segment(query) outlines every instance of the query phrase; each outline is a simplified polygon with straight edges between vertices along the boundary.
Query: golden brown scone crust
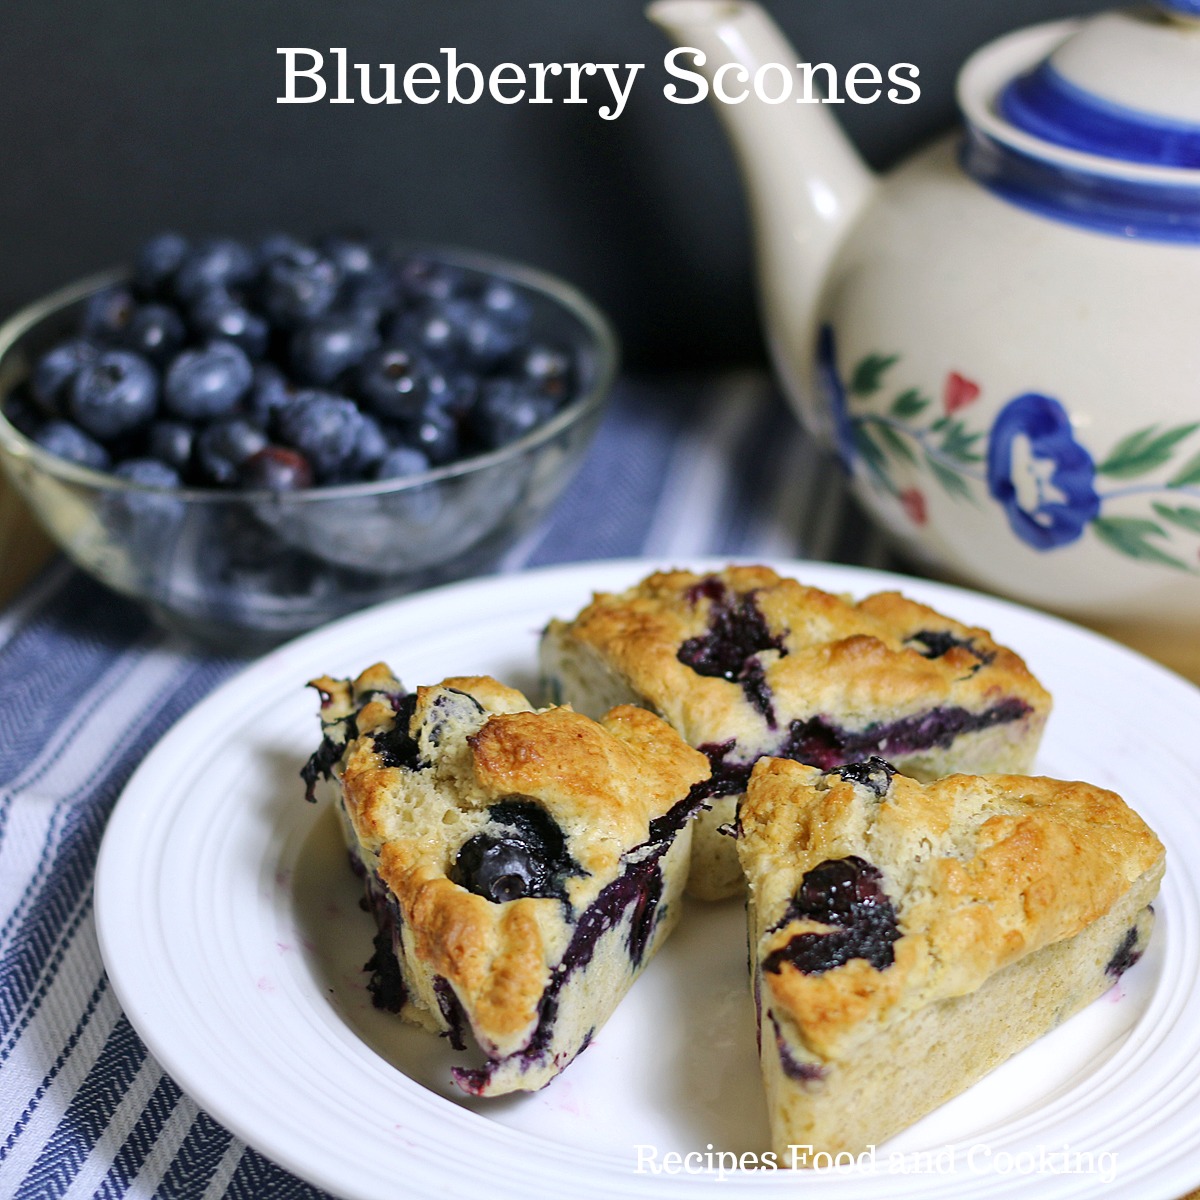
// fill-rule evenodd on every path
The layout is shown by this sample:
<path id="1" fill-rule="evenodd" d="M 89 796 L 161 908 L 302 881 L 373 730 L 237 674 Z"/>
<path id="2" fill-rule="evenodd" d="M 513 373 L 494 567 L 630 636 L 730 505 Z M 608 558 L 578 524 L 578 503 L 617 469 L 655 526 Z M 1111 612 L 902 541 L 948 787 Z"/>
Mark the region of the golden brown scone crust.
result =
<path id="1" fill-rule="evenodd" d="M 985 630 L 964 625 L 895 592 L 880 593 L 856 603 L 781 576 L 762 566 L 733 566 L 707 577 L 680 570 L 658 572 L 623 594 L 598 594 L 568 627 L 557 621 L 551 625 L 595 651 L 694 746 L 735 736 L 745 748 L 768 739 L 766 720 L 747 703 L 741 683 L 699 674 L 677 658 L 682 642 L 708 632 L 711 601 L 699 585 L 714 577 L 736 594 L 754 591 L 756 604 L 773 633 L 782 635 L 787 654 L 765 649 L 759 656 L 773 701 L 777 727 L 821 713 L 835 714 L 848 728 L 859 728 L 885 714 L 891 719 L 950 704 L 976 711 L 1008 697 L 1020 698 L 1044 718 L 1051 699 L 1016 653 L 997 644 Z M 907 640 L 920 631 L 943 631 L 972 643 L 989 661 L 963 647 L 953 647 L 938 658 L 926 657 Z"/>
<path id="2" fill-rule="evenodd" d="M 526 898 L 498 904 L 467 891 L 449 878 L 455 855 L 467 838 L 487 825 L 489 805 L 512 797 L 539 802 L 564 831 L 571 855 L 584 872 L 566 883 L 571 904 L 578 912 L 619 872 L 622 856 L 648 839 L 652 820 L 663 816 L 710 772 L 706 757 L 686 745 L 665 722 L 640 708 L 616 708 L 597 723 L 564 707 L 535 711 L 523 694 L 488 677 L 455 677 L 419 690 L 408 732 L 418 740 L 429 764 L 415 771 L 388 764 L 371 735 L 391 731 L 397 717 L 389 697 L 401 688 L 386 667 L 377 666 L 349 684 L 326 678 L 313 681 L 323 695 L 323 721 L 337 720 L 367 698 L 357 717 L 357 736 L 348 742 L 338 772 L 346 812 L 367 858 L 377 857 L 378 874 L 393 894 L 422 966 L 450 982 L 486 1049 L 509 1054 L 535 1026 L 540 998 L 569 936 L 560 899 Z M 433 708 L 451 692 L 473 697 L 476 705 L 460 709 L 434 746 L 424 740 Z"/>
<path id="3" fill-rule="evenodd" d="M 759 961 L 799 933 L 823 933 L 829 928 L 811 920 L 790 920 L 777 929 L 806 872 L 825 860 L 857 855 L 882 871 L 884 889 L 896 908 L 900 933 L 893 965 L 881 971 L 860 957 L 823 973 L 805 974 L 786 961 L 778 972 L 763 972 L 763 1006 L 791 1024 L 790 1032 L 810 1053 L 829 1062 L 846 1058 L 860 1042 L 922 1007 L 973 991 L 997 971 L 1046 945 L 1074 936 L 1105 913 L 1147 872 L 1162 874 L 1165 852 L 1157 837 L 1117 794 L 1085 783 L 1019 776 L 951 776 L 926 786 L 897 774 L 882 801 L 866 788 L 789 760 L 763 759 L 756 765 L 742 809 L 738 852 L 751 889 L 761 940 L 754 952 Z"/>

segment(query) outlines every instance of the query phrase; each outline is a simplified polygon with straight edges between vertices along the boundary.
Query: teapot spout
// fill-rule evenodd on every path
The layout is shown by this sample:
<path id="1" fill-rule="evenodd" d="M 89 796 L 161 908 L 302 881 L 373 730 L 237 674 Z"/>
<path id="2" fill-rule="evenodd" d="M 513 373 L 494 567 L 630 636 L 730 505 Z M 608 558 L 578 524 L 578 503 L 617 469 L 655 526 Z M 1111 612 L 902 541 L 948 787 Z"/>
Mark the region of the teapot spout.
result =
<path id="1" fill-rule="evenodd" d="M 736 154 L 747 192 L 754 231 L 763 312 L 774 360 L 786 386 L 815 425 L 808 369 L 812 354 L 816 306 L 832 255 L 875 189 L 876 180 L 824 104 L 804 97 L 811 94 L 811 79 L 804 79 L 796 53 L 764 10 L 748 0 L 656 0 L 645 11 L 679 48 L 674 61 L 680 71 L 693 71 L 704 77 Z M 788 98 L 774 104 L 759 96 L 751 83 L 764 64 L 780 64 L 792 82 Z M 761 77 L 764 92 L 773 100 L 784 91 L 781 71 L 769 66 Z M 679 84 L 681 97 L 700 90 L 696 81 Z"/>

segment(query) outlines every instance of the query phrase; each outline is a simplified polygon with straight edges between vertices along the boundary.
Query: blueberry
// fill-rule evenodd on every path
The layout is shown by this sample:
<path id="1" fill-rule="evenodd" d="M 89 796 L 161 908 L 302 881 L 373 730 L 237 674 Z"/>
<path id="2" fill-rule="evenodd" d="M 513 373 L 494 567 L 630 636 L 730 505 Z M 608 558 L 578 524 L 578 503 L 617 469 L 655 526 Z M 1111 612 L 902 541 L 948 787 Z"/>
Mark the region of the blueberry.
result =
<path id="1" fill-rule="evenodd" d="M 892 765 L 880 757 L 872 756 L 865 760 L 836 768 L 826 774 L 836 774 L 844 780 L 860 785 L 870 790 L 879 798 L 883 798 L 889 790 L 891 779 L 896 772 Z"/>
<path id="2" fill-rule="evenodd" d="M 50 420 L 33 435 L 33 440 L 49 453 L 79 465 L 105 471 L 110 466 L 110 457 L 105 448 L 75 425 L 64 420 Z"/>
<path id="3" fill-rule="evenodd" d="M 200 432 L 196 439 L 195 450 L 198 464 L 209 481 L 220 486 L 230 486 L 237 483 L 242 466 L 252 457 L 267 446 L 267 437 L 262 431 L 245 419 L 231 418 L 216 421 Z"/>
<path id="4" fill-rule="evenodd" d="M 824 861 L 806 873 L 781 925 L 796 919 L 811 920 L 831 927 L 829 932 L 798 934 L 763 960 L 764 971 L 779 973 L 786 962 L 806 974 L 819 974 L 835 968 L 855 958 L 863 958 L 880 972 L 894 963 L 894 944 L 900 937 L 895 908 L 883 890 L 881 873 L 876 867 L 855 855 L 841 859 Z"/>
<path id="5" fill-rule="evenodd" d="M 535 384 L 538 390 L 544 394 L 563 400 L 570 392 L 572 388 L 573 365 L 570 355 L 565 352 L 546 345 L 538 344 L 529 348 L 523 359 L 522 370 L 525 377 Z"/>
<path id="6" fill-rule="evenodd" d="M 115 467 L 113 474 L 117 477 L 140 486 L 168 489 L 180 488 L 182 481 L 179 473 L 165 463 L 153 458 L 131 458 Z"/>
<path id="7" fill-rule="evenodd" d="M 129 351 L 109 350 L 79 371 L 72 382 L 68 406 L 76 422 L 87 432 L 101 439 L 112 438 L 135 429 L 148 421 L 155 411 L 159 387 L 157 373 L 146 360 Z"/>
<path id="8" fill-rule="evenodd" d="M 978 660 L 980 665 L 990 663 L 994 658 L 994 654 L 977 648 L 972 640 L 959 637 L 951 631 L 943 630 L 922 630 L 906 638 L 906 643 L 924 657 L 932 659 L 940 658 L 955 648 L 964 648 Z"/>
<path id="9" fill-rule="evenodd" d="M 482 307 L 489 315 L 502 321 L 512 328 L 526 328 L 532 319 L 532 307 L 528 299 L 510 283 L 502 280 L 490 282 L 484 289 L 481 298 Z"/>
<path id="10" fill-rule="evenodd" d="M 219 338 L 239 346 L 250 359 L 260 359 L 266 351 L 270 334 L 270 328 L 265 318 L 247 308 L 241 300 L 223 289 L 218 288 L 202 293 L 189 310 L 192 322 L 198 333 L 207 338 Z"/>
<path id="11" fill-rule="evenodd" d="M 123 346 L 148 359 L 161 369 L 183 346 L 186 336 L 186 330 L 183 320 L 175 309 L 165 304 L 153 303 L 141 306 L 135 311 L 124 330 L 121 339 Z"/>
<path id="12" fill-rule="evenodd" d="M 81 322 L 81 329 L 84 334 L 110 342 L 121 341 L 137 309 L 137 303 L 131 291 L 124 286 L 114 286 L 93 294 L 85 301 Z"/>
<path id="13" fill-rule="evenodd" d="M 259 363 L 254 366 L 252 385 L 245 404 L 245 416 L 266 431 L 273 426 L 277 413 L 296 398 L 297 389 L 278 368 L 268 363 Z"/>
<path id="14" fill-rule="evenodd" d="M 322 254 L 333 262 L 346 279 L 368 275 L 378 270 L 379 262 L 375 250 L 367 239 L 358 236 L 330 235 L 320 239 L 318 245 Z"/>
<path id="15" fill-rule="evenodd" d="M 331 308 L 341 286 L 341 275 L 334 263 L 309 249 L 298 246 L 287 253 L 273 259 L 266 266 L 263 283 L 263 302 L 268 315 L 278 324 L 289 327 L 317 319 Z"/>
<path id="16" fill-rule="evenodd" d="M 466 291 L 467 276 L 461 269 L 452 265 L 439 262 L 421 255 L 414 255 L 403 261 L 397 269 L 397 277 L 404 295 L 416 301 L 432 300 L 441 301 L 452 299 Z"/>
<path id="17" fill-rule="evenodd" d="M 143 243 L 137 255 L 134 274 L 135 281 L 141 290 L 149 294 L 155 294 L 163 291 L 188 254 L 189 244 L 185 238 L 175 232 L 164 232 L 152 237 Z"/>
<path id="18" fill-rule="evenodd" d="M 388 439 L 378 421 L 369 415 L 360 413 L 360 424 L 353 453 L 347 467 L 347 473 L 352 481 L 364 479 L 379 465 L 390 450 Z"/>
<path id="19" fill-rule="evenodd" d="M 417 420 L 424 411 L 429 395 L 430 370 L 424 361 L 406 349 L 393 345 L 369 352 L 363 360 L 357 373 L 358 390 L 371 409 L 382 417 L 395 420 Z"/>
<path id="20" fill-rule="evenodd" d="M 157 459 L 128 459 L 116 467 L 113 473 L 118 478 L 141 487 L 163 490 L 154 492 L 112 491 L 102 497 L 99 512 L 111 535 L 127 544 L 132 561 L 144 577 L 143 586 L 160 574 L 167 560 L 167 549 L 175 538 L 186 509 L 185 500 L 170 493 L 179 488 L 181 481 L 178 473 Z"/>
<path id="21" fill-rule="evenodd" d="M 526 435 L 550 418 L 558 408 L 556 402 L 515 380 L 501 378 L 485 381 L 479 400 L 470 415 L 471 429 L 486 448 L 499 448 Z"/>
<path id="22" fill-rule="evenodd" d="M 556 822 L 538 803 L 526 800 L 500 801 L 489 809 L 490 829 L 473 836 L 460 848 L 450 875 L 452 880 L 473 893 L 498 903 L 527 896 L 565 898 L 564 876 L 579 873 L 579 868 L 567 851 L 565 837 Z"/>
<path id="23" fill-rule="evenodd" d="M 382 268 L 377 268 L 367 273 L 345 278 L 339 297 L 338 308 L 376 325 L 382 317 L 396 308 L 398 303 L 397 285 L 389 272 Z"/>
<path id="24" fill-rule="evenodd" d="M 185 471 L 191 459 L 195 437 L 195 428 L 190 423 L 162 420 L 151 424 L 147 436 L 147 452 L 149 456 L 162 462 L 181 473 Z"/>
<path id="25" fill-rule="evenodd" d="M 481 390 L 478 378 L 469 372 L 439 371 L 428 376 L 427 383 L 428 400 L 423 415 L 427 415 L 434 410 L 444 413 L 458 420 L 464 418 L 477 403 Z"/>
<path id="26" fill-rule="evenodd" d="M 300 327 L 293 336 L 290 348 L 290 360 L 294 373 L 301 381 L 316 385 L 328 385 L 359 364 L 367 353 L 377 346 L 379 338 L 373 326 L 354 315 L 328 315 L 312 323 Z"/>
<path id="27" fill-rule="evenodd" d="M 364 414 L 347 398 L 317 391 L 304 391 L 297 394 L 292 403 L 280 411 L 278 418 L 279 430 L 284 440 L 307 457 L 317 477 L 325 479 L 336 476 L 354 458 Z"/>
<path id="28" fill-rule="evenodd" d="M 406 442 L 422 452 L 433 465 L 442 465 L 448 463 L 457 457 L 460 449 L 457 423 L 449 413 L 431 408 L 419 419 L 404 426 Z"/>
<path id="29" fill-rule="evenodd" d="M 292 491 L 313 486 L 313 471 L 308 461 L 299 451 L 276 445 L 267 445 L 249 458 L 242 464 L 239 474 L 239 482 L 243 487 L 268 489 L 274 491 Z"/>
<path id="30" fill-rule="evenodd" d="M 100 350 L 93 342 L 83 338 L 75 338 L 55 346 L 37 360 L 30 378 L 30 392 L 36 405 L 45 415 L 53 417 L 62 415 L 74 379 L 81 369 L 99 358 Z"/>
<path id="31" fill-rule="evenodd" d="M 421 450 L 407 446 L 397 446 L 389 451 L 376 468 L 375 478 L 380 480 L 405 477 L 420 474 L 430 469 L 430 460 Z"/>
<path id="32" fill-rule="evenodd" d="M 226 341 L 214 340 L 202 349 L 187 350 L 180 354 L 168 368 L 164 388 L 165 407 L 172 415 L 188 419 L 202 420 L 231 414 L 250 387 L 253 380 L 253 369 L 248 358 L 238 346 Z"/>
<path id="33" fill-rule="evenodd" d="M 435 305 L 404 312 L 393 322 L 389 331 L 389 340 L 412 347 L 440 364 L 455 364 L 464 356 L 468 338 L 468 329 L 475 307 L 465 300 L 448 300 Z"/>
<path id="34" fill-rule="evenodd" d="M 260 239 L 255 248 L 257 258 L 264 265 L 278 259 L 299 255 L 315 255 L 315 250 L 291 235 L 283 232 L 273 232 L 265 235 Z"/>
<path id="35" fill-rule="evenodd" d="M 255 274 L 256 265 L 254 256 L 244 245 L 232 238 L 210 238 L 201 242 L 187 253 L 174 276 L 173 287 L 177 296 L 184 301 L 194 302 L 202 295 L 215 289 L 227 289 L 249 281 Z"/>
<path id="36" fill-rule="evenodd" d="M 467 841 L 460 850 L 455 863 L 456 880 L 473 893 L 495 903 L 502 903 L 533 895 L 544 873 L 530 848 L 511 838 L 479 834 Z"/>

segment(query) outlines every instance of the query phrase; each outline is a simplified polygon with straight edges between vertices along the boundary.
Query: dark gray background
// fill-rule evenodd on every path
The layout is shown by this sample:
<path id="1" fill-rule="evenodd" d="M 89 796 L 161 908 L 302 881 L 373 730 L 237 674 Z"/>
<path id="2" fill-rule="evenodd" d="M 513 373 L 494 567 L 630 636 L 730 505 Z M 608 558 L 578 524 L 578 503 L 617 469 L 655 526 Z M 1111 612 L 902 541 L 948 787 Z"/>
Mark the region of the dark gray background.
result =
<path id="1" fill-rule="evenodd" d="M 730 154 L 709 105 L 675 106 L 662 97 L 664 39 L 643 17 L 641 0 L 119 0 L 9 0 L 0 39 L 0 215 L 4 254 L 0 307 L 5 312 L 76 276 L 126 258 L 141 237 L 159 228 L 252 235 L 275 227 L 304 233 L 351 225 L 410 239 L 449 242 L 521 258 L 564 275 L 593 295 L 615 317 L 633 368 L 703 367 L 760 360 L 745 211 Z M 913 62 L 920 68 L 921 100 L 914 105 L 841 105 L 838 113 L 871 163 L 881 168 L 953 121 L 953 73 L 965 55 L 991 37 L 1021 25 L 1102 7 L 1096 0 L 767 0 L 767 6 L 804 56 L 846 69 L 857 62 Z M 280 105 L 284 46 L 347 47 L 351 61 L 440 62 L 439 47 L 451 46 L 486 70 L 500 61 L 610 61 L 647 63 L 622 117 L 607 123 L 596 116 L 602 80 L 589 106 L 504 107 L 486 98 L 471 106 Z"/>

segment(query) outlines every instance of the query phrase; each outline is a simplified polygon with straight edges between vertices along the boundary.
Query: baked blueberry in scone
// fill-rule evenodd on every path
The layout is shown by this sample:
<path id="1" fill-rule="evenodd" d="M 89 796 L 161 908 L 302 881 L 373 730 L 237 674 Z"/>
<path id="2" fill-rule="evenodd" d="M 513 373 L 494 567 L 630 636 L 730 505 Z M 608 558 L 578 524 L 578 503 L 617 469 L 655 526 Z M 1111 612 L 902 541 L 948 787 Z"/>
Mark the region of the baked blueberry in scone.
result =
<path id="1" fill-rule="evenodd" d="M 693 787 L 708 775 L 708 763 L 658 718 L 637 707 L 616 707 L 597 722 L 566 708 L 533 709 L 524 695 L 487 677 L 461 677 L 410 692 L 380 663 L 353 680 L 318 679 L 324 739 L 305 770 L 310 797 L 325 778 L 333 784 L 346 839 L 379 929 L 369 966 L 375 1003 L 448 1037 L 460 1050 L 469 1031 L 485 1056 L 483 1067 L 453 1069 L 457 1084 L 472 1095 L 488 1096 L 543 1087 L 585 1047 L 671 930 L 679 915 L 694 815 L 702 800 Z"/>
<path id="2" fill-rule="evenodd" d="M 949 1099 L 1107 990 L 1141 955 L 1149 938 L 1166 855 L 1156 836 L 1117 795 L 1085 783 L 1019 776 L 951 776 L 927 785 L 905 777 L 878 758 L 828 771 L 786 760 L 764 758 L 755 767 L 741 808 L 738 853 L 748 881 L 750 957 L 773 1145 L 784 1162 L 790 1145 L 806 1145 L 835 1154 L 877 1145 Z"/>
<path id="3" fill-rule="evenodd" d="M 978 773 L 1027 771 L 1032 765 L 1051 699 L 1015 653 L 999 645 L 982 629 L 969 627 L 892 591 L 873 595 L 857 603 L 787 579 L 764 567 L 733 567 L 704 577 L 685 571 L 658 572 L 623 594 L 599 594 L 572 622 L 551 621 L 542 639 L 541 670 L 552 698 L 594 716 L 616 703 L 640 703 L 661 715 L 712 763 L 705 811 L 696 824 L 690 892 L 712 900 L 740 891 L 742 883 L 730 830 L 753 765 L 763 755 L 787 757 L 828 769 L 877 754 L 912 776 L 931 779 L 957 770 Z"/>

